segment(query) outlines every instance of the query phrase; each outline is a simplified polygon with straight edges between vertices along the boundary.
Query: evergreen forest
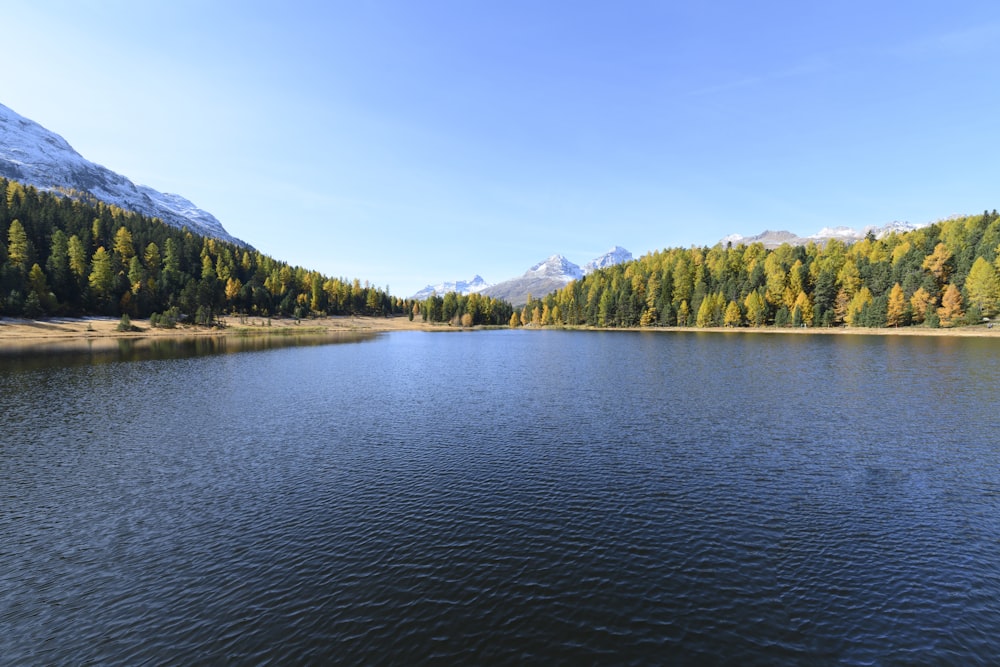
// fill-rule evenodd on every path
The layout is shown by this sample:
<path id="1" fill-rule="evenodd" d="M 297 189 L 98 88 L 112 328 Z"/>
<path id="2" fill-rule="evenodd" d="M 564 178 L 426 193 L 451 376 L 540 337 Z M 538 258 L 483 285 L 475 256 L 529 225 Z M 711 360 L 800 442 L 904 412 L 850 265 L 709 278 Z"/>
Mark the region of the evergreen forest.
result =
<path id="1" fill-rule="evenodd" d="M 995 210 L 978 215 L 952 218 L 909 232 L 891 234 L 879 239 L 870 233 L 863 240 L 849 244 L 836 240 L 802 246 L 783 245 L 771 251 L 759 243 L 657 251 L 630 262 L 596 271 L 541 299 L 531 301 L 511 318 L 511 324 L 617 327 L 695 326 L 700 327 L 904 327 L 908 326 L 949 327 L 981 323 L 1000 309 L 1000 217 Z"/>
<path id="2" fill-rule="evenodd" d="M 304 318 L 318 315 L 421 316 L 424 321 L 446 322 L 465 326 L 507 324 L 514 309 L 505 302 L 478 295 L 463 296 L 452 294 L 417 302 L 391 296 L 389 291 L 355 279 L 333 278 L 273 259 L 250 247 L 209 238 L 79 195 L 46 192 L 0 177 L 0 315 L 28 318 L 94 315 L 141 317 L 167 327 L 184 321 L 206 326 L 215 324 L 223 314 Z"/>
<path id="3" fill-rule="evenodd" d="M 184 321 L 211 326 L 221 314 L 299 318 L 328 315 L 404 316 L 459 326 L 724 327 L 950 327 L 982 323 L 1000 312 L 1000 216 L 995 210 L 941 221 L 917 230 L 848 243 L 837 240 L 768 249 L 760 244 L 665 249 L 588 275 L 517 310 L 505 301 L 479 294 L 461 295 L 453 292 L 420 300 L 403 299 L 361 280 L 330 277 L 274 259 L 250 247 L 208 238 L 83 196 L 46 192 L 0 177 L 0 315 L 28 318 L 93 315 L 142 317 L 167 326 Z"/>

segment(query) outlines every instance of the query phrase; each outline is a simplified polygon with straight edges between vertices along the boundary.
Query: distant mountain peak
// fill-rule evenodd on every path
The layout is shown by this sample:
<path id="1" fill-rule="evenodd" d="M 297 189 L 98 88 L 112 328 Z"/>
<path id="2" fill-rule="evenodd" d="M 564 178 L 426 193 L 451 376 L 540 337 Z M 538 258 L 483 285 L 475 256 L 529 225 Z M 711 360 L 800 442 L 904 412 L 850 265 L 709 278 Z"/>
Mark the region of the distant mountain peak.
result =
<path id="1" fill-rule="evenodd" d="M 462 280 L 451 282 L 445 282 L 434 285 L 428 285 L 419 291 L 410 298 L 417 300 L 423 300 L 435 294 L 442 296 L 450 292 L 454 292 L 464 295 L 481 292 L 492 285 L 486 282 L 482 277 L 477 274 L 472 280 L 466 281 Z"/>
<path id="2" fill-rule="evenodd" d="M 588 263 L 582 268 L 585 275 L 591 273 L 596 270 L 605 268 L 629 261 L 633 259 L 632 253 L 620 246 L 616 245 L 604 254 Z"/>
<path id="3" fill-rule="evenodd" d="M 65 139 L 27 118 L 0 104 L 0 176 L 34 186 L 40 190 L 64 193 L 74 191 L 93 197 L 101 202 L 150 217 L 155 217 L 172 226 L 185 227 L 198 234 L 245 245 L 227 232 L 216 218 L 180 195 L 162 193 L 146 186 L 138 186 L 126 177 L 87 160 L 74 150 Z"/>
<path id="4" fill-rule="evenodd" d="M 870 232 L 877 238 L 882 238 L 892 233 L 903 233 L 915 230 L 928 225 L 930 223 L 914 224 L 906 222 L 895 221 L 882 226 L 869 225 L 860 231 L 846 226 L 827 227 L 812 235 L 802 237 L 785 230 L 778 231 L 766 230 L 759 234 L 749 237 L 738 234 L 731 234 L 720 240 L 721 244 L 733 243 L 733 245 L 759 243 L 763 244 L 765 248 L 774 249 L 784 244 L 795 245 L 806 245 L 811 242 L 819 244 L 834 239 L 850 243 L 862 240 Z"/>
<path id="5" fill-rule="evenodd" d="M 567 283 L 583 276 L 583 270 L 576 264 L 570 261 L 560 254 L 554 254 L 543 261 L 531 267 L 525 275 L 532 274 L 554 278 L 563 281 Z"/>
<path id="6" fill-rule="evenodd" d="M 420 301 L 434 294 L 443 295 L 452 291 L 465 295 L 472 293 L 481 293 L 487 296 L 503 299 L 517 306 L 525 303 L 529 293 L 535 298 L 540 298 L 596 270 L 606 268 L 632 259 L 632 255 L 628 250 L 616 245 L 599 257 L 592 260 L 583 268 L 571 261 L 561 254 L 554 254 L 532 266 L 520 276 L 494 284 L 487 283 L 478 275 L 471 281 L 444 282 L 427 286 L 411 297 Z"/>
<path id="7" fill-rule="evenodd" d="M 632 259 L 631 253 L 620 246 L 614 246 L 610 251 L 588 263 L 584 269 L 560 254 L 555 254 L 534 265 L 521 276 L 498 283 L 482 291 L 486 295 L 506 300 L 516 306 L 526 303 L 529 294 L 534 298 L 540 298 L 557 290 L 595 270 L 608 267 Z"/>

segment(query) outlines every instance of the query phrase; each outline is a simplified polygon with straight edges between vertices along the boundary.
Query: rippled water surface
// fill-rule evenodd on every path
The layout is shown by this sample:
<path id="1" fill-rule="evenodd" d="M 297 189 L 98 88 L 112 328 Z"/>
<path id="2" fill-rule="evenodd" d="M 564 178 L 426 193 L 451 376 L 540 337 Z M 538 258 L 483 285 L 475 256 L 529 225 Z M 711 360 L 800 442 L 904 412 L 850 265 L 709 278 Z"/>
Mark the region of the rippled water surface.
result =
<path id="1" fill-rule="evenodd" d="M 0 362 L 0 662 L 11 664 L 193 663 L 540 664 L 703 662 L 758 663 L 990 663 L 1000 654 L 1000 456 L 996 427 L 1000 348 L 990 339 L 496 331 L 455 334 L 400 332 L 357 343 L 79 365 Z"/>

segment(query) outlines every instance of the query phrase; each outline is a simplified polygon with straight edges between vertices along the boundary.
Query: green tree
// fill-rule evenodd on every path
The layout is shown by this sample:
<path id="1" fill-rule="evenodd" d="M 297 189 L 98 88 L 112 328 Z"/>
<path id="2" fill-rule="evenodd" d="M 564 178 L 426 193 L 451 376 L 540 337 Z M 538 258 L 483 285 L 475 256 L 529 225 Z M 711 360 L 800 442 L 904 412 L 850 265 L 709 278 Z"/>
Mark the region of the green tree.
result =
<path id="1" fill-rule="evenodd" d="M 112 258 L 102 245 L 95 252 L 91 260 L 91 272 L 88 279 L 90 287 L 94 295 L 98 300 L 106 305 L 112 300 L 115 281 L 112 264 Z"/>
<path id="2" fill-rule="evenodd" d="M 114 254 L 120 263 L 122 267 L 128 267 L 130 261 L 135 254 L 134 244 L 131 232 L 125 227 L 120 227 L 116 232 L 113 245 L 113 250 Z"/>
<path id="3" fill-rule="evenodd" d="M 45 265 L 45 270 L 49 277 L 52 287 L 65 299 L 69 291 L 70 277 L 68 246 L 68 239 L 62 229 L 56 229 L 52 235 L 49 255 Z"/>
<path id="4" fill-rule="evenodd" d="M 159 248 L 155 242 L 150 242 L 146 247 L 143 255 L 143 259 L 146 270 L 151 279 L 155 281 L 158 280 L 162 267 L 161 262 L 162 262 Z"/>
<path id="5" fill-rule="evenodd" d="M 7 260 L 11 266 L 23 275 L 27 272 L 30 258 L 30 246 L 28 238 L 22 223 L 18 219 L 14 219 L 10 224 L 8 231 Z"/>
<path id="6" fill-rule="evenodd" d="M 78 280 L 82 281 L 89 274 L 89 262 L 87 256 L 87 252 L 83 243 L 76 235 L 72 235 L 69 239 L 68 244 L 68 258 L 70 270 Z"/>
<path id="7" fill-rule="evenodd" d="M 28 277 L 29 301 L 34 294 L 34 302 L 37 302 L 43 312 L 51 312 L 56 307 L 56 300 L 54 295 L 50 292 L 46 277 L 39 264 L 35 263 L 29 272 Z M 41 313 L 33 313 L 36 316 Z"/>
<path id="8" fill-rule="evenodd" d="M 143 287 L 146 279 L 146 274 L 141 262 L 137 256 L 132 256 L 129 262 L 128 269 L 128 279 L 131 291 L 134 295 L 138 295 L 140 291 Z"/>

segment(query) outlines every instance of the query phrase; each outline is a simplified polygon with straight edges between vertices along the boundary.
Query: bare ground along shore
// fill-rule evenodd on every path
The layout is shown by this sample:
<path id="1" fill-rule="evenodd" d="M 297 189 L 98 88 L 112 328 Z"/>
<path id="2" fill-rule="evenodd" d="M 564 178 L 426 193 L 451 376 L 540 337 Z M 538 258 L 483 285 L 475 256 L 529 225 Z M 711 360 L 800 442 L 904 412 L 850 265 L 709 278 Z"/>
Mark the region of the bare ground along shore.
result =
<path id="1" fill-rule="evenodd" d="M 134 331 L 118 331 L 120 319 L 111 317 L 58 318 L 39 320 L 0 318 L 0 352 L 17 354 L 20 350 L 26 353 L 54 350 L 69 351 L 82 344 L 89 350 L 96 347 L 113 346 L 124 340 L 145 340 L 199 337 L 259 336 L 288 334 L 299 335 L 331 335 L 351 333 L 373 333 L 398 330 L 440 330 L 442 326 L 432 326 L 419 321 L 410 322 L 408 318 L 348 317 L 311 318 L 304 320 L 251 317 L 222 317 L 223 327 L 200 327 L 181 325 L 171 328 L 152 328 L 148 320 L 132 320 Z"/>
<path id="2" fill-rule="evenodd" d="M 366 317 L 333 316 L 303 320 L 251 317 L 227 317 L 222 319 L 224 328 L 210 328 L 181 325 L 171 329 L 150 327 L 148 320 L 132 320 L 138 331 L 118 332 L 119 319 L 103 317 L 81 318 L 59 318 L 40 320 L 0 318 L 0 348 L 10 352 L 19 349 L 82 341 L 108 341 L 133 338 L 170 337 L 288 334 L 331 334 L 344 332 L 371 333 L 404 330 L 438 331 L 455 329 L 447 325 L 426 323 L 404 317 Z M 650 331 L 697 331 L 732 334 L 747 333 L 777 333 L 841 335 L 1000 337 L 1000 327 L 976 326 L 933 329 L 921 327 L 888 328 L 876 329 L 840 327 L 831 329 L 819 328 L 720 328 L 700 329 L 688 327 L 646 329 Z M 580 330 L 594 330 L 586 327 L 576 327 Z M 621 331 L 637 329 L 613 329 Z"/>

